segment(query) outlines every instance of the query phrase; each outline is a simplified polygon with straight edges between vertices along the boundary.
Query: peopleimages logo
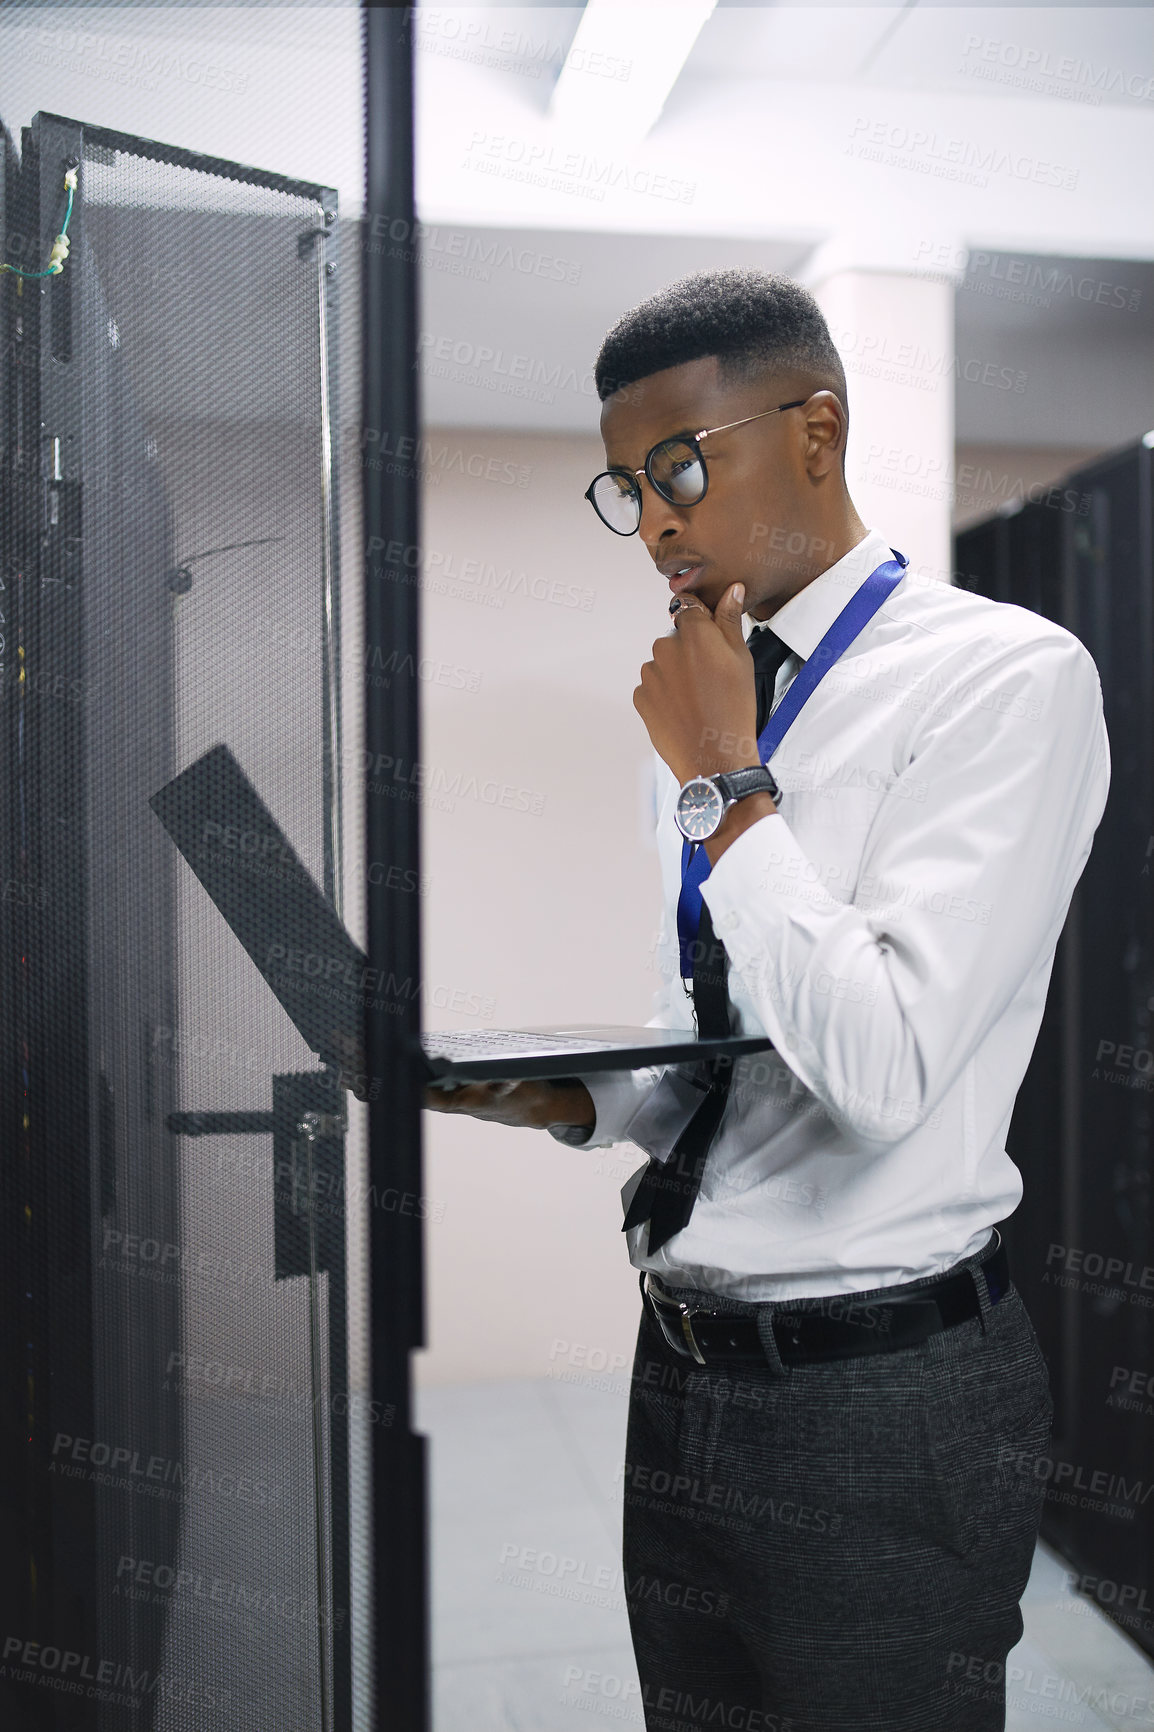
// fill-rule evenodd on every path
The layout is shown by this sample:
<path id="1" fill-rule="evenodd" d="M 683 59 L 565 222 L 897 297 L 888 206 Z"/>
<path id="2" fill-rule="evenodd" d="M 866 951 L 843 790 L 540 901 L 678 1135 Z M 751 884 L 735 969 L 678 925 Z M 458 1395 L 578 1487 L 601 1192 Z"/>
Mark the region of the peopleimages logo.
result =
<path id="1" fill-rule="evenodd" d="M 281 1502 L 280 1484 L 241 1473 L 219 1472 L 157 1455 L 143 1456 L 140 1451 L 124 1445 L 58 1433 L 53 1445 L 50 1471 L 71 1477 L 90 1478 L 122 1490 L 139 1491 L 147 1495 L 185 1497 L 186 1491 L 259 1506 Z"/>
<path id="2" fill-rule="evenodd" d="M 1104 97 L 1129 97 L 1139 101 L 1149 101 L 1154 95 L 1154 77 L 1144 71 L 1136 72 L 1105 63 L 1099 64 L 1071 55 L 1056 56 L 1049 48 L 971 33 L 966 40 L 962 70 L 967 74 L 989 77 L 1002 73 L 1015 74 L 1013 82 L 1026 89 L 1046 89 L 1097 104 Z"/>
<path id="3" fill-rule="evenodd" d="M 161 1388 L 191 1396 L 209 1392 L 225 1397 L 250 1396 L 284 1411 L 324 1409 L 336 1416 L 369 1421 L 375 1424 L 392 1425 L 397 1406 L 373 1400 L 356 1391 L 316 1392 L 276 1373 L 174 1351 L 168 1356 Z M 410 1208 L 401 1212 L 412 1214 L 414 1210 Z"/>
<path id="4" fill-rule="evenodd" d="M 556 390 L 572 391 L 596 399 L 597 391 L 592 370 L 581 373 L 566 362 L 552 362 L 524 353 L 507 352 L 490 344 L 422 331 L 417 340 L 418 364 L 428 371 L 427 362 L 452 363 L 458 372 L 435 374 L 472 383 L 484 383 L 487 389 L 513 390 L 517 385 L 546 387 L 545 402 L 552 402 Z M 513 394 L 532 395 L 529 391 L 522 390 Z"/>
<path id="5" fill-rule="evenodd" d="M 318 1621 L 339 1630 L 346 1620 L 346 1608 L 329 1609 L 314 1598 L 283 1591 L 263 1583 L 258 1589 L 225 1577 L 207 1577 L 199 1571 L 177 1568 L 161 1562 L 122 1555 L 118 1561 L 113 1592 L 117 1597 L 164 1605 L 178 1597 L 204 1601 L 210 1608 L 238 1616 L 284 1619 L 314 1626 Z"/>
<path id="6" fill-rule="evenodd" d="M 365 428 L 361 433 L 359 443 L 363 465 L 376 471 L 409 475 L 439 486 L 442 474 L 454 474 L 522 489 L 528 488 L 534 467 L 458 445 L 436 444 L 431 437 L 418 438 L 409 434 L 392 435 L 388 430 Z"/>
<path id="7" fill-rule="evenodd" d="M 708 1616 L 726 1616 L 730 1595 L 677 1580 L 669 1580 L 640 1572 L 631 1575 L 628 1570 L 615 1565 L 591 1564 L 589 1560 L 510 1542 L 502 1546 L 496 1580 L 506 1585 L 535 1588 L 543 1581 L 569 1588 L 590 1590 L 588 1596 L 562 1591 L 556 1597 L 585 1599 L 585 1603 L 616 1604 L 623 1610 L 625 1600 L 645 1600 Z"/>
<path id="8" fill-rule="evenodd" d="M 507 269 L 520 275 L 577 286 L 583 269 L 579 263 L 522 245 L 499 242 L 490 236 L 447 229 L 377 212 L 365 220 L 366 232 L 373 238 L 362 245 L 365 252 L 395 256 L 488 282 L 491 270 Z M 381 243 L 392 243 L 387 249 Z"/>
<path id="9" fill-rule="evenodd" d="M 693 203 L 698 183 L 645 167 L 639 167 L 617 159 L 560 148 L 553 144 L 521 139 L 510 135 L 473 130 L 463 167 L 477 171 L 536 184 L 545 183 L 601 202 L 609 190 L 631 192 L 668 201 Z"/>
<path id="10" fill-rule="evenodd" d="M 1154 1053 L 1151 1049 L 1105 1039 L 1098 1041 L 1094 1065 L 1090 1074 L 1091 1080 L 1099 1080 L 1146 1092 L 1154 1092 Z"/>
<path id="11" fill-rule="evenodd" d="M 140 1707 L 140 1697 L 162 1695 L 173 1701 L 203 1708 L 225 1708 L 232 1698 L 229 1692 L 214 1691 L 197 1679 L 183 1680 L 163 1671 L 135 1670 L 131 1665 L 9 1634 L 4 1640 L 2 1670 L 22 1682 L 45 1683 L 58 1690 L 125 1706 Z M 21 1668 L 31 1669 L 31 1678 L 21 1678 Z"/>
<path id="12" fill-rule="evenodd" d="M 696 1476 L 676 1474 L 641 1463 L 622 1463 L 615 1477 L 625 1481 L 624 1501 L 629 1504 L 643 1504 L 664 1509 L 668 1513 L 685 1513 L 705 1521 L 731 1516 L 752 1517 L 755 1522 L 768 1522 L 836 1535 L 841 1527 L 842 1517 L 840 1513 L 763 1495 L 758 1489 L 702 1481 Z M 743 1521 L 741 1525 L 748 1528 L 751 1523 Z"/>
<path id="13" fill-rule="evenodd" d="M 849 142 L 844 146 L 846 154 L 978 186 L 986 186 L 992 173 L 1031 183 L 1066 190 L 1076 190 L 1079 174 L 1074 168 L 1001 146 L 959 137 L 941 136 L 935 129 L 909 125 L 905 122 L 859 116 L 853 123 Z"/>
<path id="14" fill-rule="evenodd" d="M 1101 1578 L 1088 1572 L 1066 1571 L 1066 1584 L 1070 1593 L 1080 1593 L 1091 1597 L 1101 1605 L 1114 1607 L 1133 1616 L 1139 1612 L 1154 1613 L 1154 1606 L 1149 1602 L 1146 1587 L 1130 1584 L 1123 1584 L 1109 1578 Z"/>
<path id="15" fill-rule="evenodd" d="M 573 72 L 625 82 L 631 76 L 633 61 L 547 36 L 539 37 L 524 30 L 494 22 L 466 8 L 463 16 L 458 9 L 405 7 L 402 21 L 414 25 L 417 48 L 535 78 L 559 74 L 563 66 Z"/>
<path id="16" fill-rule="evenodd" d="M 710 1695 L 703 1685 L 700 1694 L 670 1686 L 652 1686 L 613 1674 L 572 1664 L 565 1670 L 561 1704 L 648 1726 L 668 1728 L 670 1732 L 689 1732 L 689 1727 L 707 1726 L 727 1729 L 731 1732 L 793 1732 L 796 1723 L 790 1717 Z M 649 1712 L 643 1716 L 633 1704 L 641 1704 Z"/>
<path id="17" fill-rule="evenodd" d="M 409 762 L 384 754 L 375 754 L 359 748 L 355 754 L 358 772 L 369 779 L 369 791 L 378 791 L 389 781 L 416 792 L 458 798 L 472 798 L 485 805 L 539 815 L 544 811 L 545 795 L 495 778 L 480 779 L 474 774 L 467 774 L 416 761 Z"/>
<path id="18" fill-rule="evenodd" d="M 509 568 L 501 569 L 479 558 L 458 559 L 455 553 L 373 537 L 366 544 L 366 558 L 383 557 L 369 569 L 371 578 L 406 582 L 429 591 L 479 601 L 502 609 L 507 598 L 518 596 L 588 612 L 594 604 L 596 592 L 560 580 Z"/>
<path id="19" fill-rule="evenodd" d="M 1121 1257 L 1052 1242 L 1048 1247 L 1044 1280 L 1053 1277 L 1053 1265 L 1057 1264 L 1065 1274 L 1076 1275 L 1083 1274 L 1092 1278 L 1100 1277 L 1108 1282 L 1145 1291 L 1154 1291 L 1154 1265 L 1137 1265 L 1132 1261 Z"/>
<path id="20" fill-rule="evenodd" d="M 49 28 L 42 25 L 33 31 L 24 28 L 24 54 L 35 63 L 101 76 L 125 86 L 156 90 L 161 79 L 170 79 L 223 93 L 244 94 L 248 84 L 248 73 L 206 61 L 201 53 L 124 37 L 112 37 L 76 28 Z"/>
<path id="21" fill-rule="evenodd" d="M 1133 1695 L 1098 1684 L 1079 1685 L 1060 1673 L 1036 1672 L 1032 1665 L 994 1661 L 985 1656 L 953 1651 L 947 1662 L 947 1689 L 972 1701 L 997 1701 L 1003 1696 L 1007 1706 L 1081 1725 L 1085 1717 L 1081 1710 L 1088 1706 L 1116 1726 L 1131 1719 L 1148 1725 L 1154 1706 L 1150 1697 Z"/>

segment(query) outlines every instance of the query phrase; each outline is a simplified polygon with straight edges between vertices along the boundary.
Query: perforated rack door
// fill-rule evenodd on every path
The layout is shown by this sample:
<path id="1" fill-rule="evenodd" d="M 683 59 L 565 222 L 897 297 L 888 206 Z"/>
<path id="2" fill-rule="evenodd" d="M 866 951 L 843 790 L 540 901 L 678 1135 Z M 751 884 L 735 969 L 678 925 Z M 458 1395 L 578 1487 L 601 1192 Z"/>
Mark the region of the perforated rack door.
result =
<path id="1" fill-rule="evenodd" d="M 956 565 L 965 587 L 1053 619 L 1082 640 L 1098 667 L 1111 752 L 1111 781 L 1105 809 L 1060 939 L 1038 1040 L 1008 1128 L 1007 1149 L 1024 1174 L 1024 1201 L 1006 1225 L 1012 1268 L 1050 1365 L 1056 1403 L 1051 1458 L 1093 1466 L 1110 1497 L 1053 1495 L 1044 1509 L 1042 1532 L 1084 1580 L 1116 1585 L 1097 1602 L 1147 1653 L 1154 1654 L 1154 1625 L 1144 1609 L 1154 1597 L 1154 1508 L 1147 1502 L 1154 1437 L 1150 1413 L 1127 1387 L 1154 1376 L 1154 1319 L 1147 1290 L 1154 1261 L 1154 1157 L 1149 1068 L 1154 1005 L 1154 906 L 1150 874 L 1154 810 L 1154 455 L 1145 439 L 1068 473 L 1045 501 L 972 527 L 958 537 Z"/>
<path id="2" fill-rule="evenodd" d="M 332 425 L 335 409 L 337 199 L 332 191 L 41 114 L 22 139 L 17 223 L 46 253 L 61 223 L 66 164 L 79 167 L 66 270 L 42 282 L 5 280 L 9 540 L 5 576 L 8 678 L 3 687 L 3 882 L 24 887 L 4 899 L 0 1050 L 4 1081 L 5 1524 L 16 1562 L 4 1566 L 5 1630 L 79 1659 L 52 1679 L 29 1663 L 0 1678 L 0 1718 L 6 1726 L 281 1732 L 350 1726 L 350 1615 L 342 1091 L 300 1035 L 150 809 L 148 797 L 218 742 L 226 742 L 319 886 L 340 906 L 338 596 Z M 275 896 L 275 862 L 246 858 L 246 836 L 223 834 L 255 896 Z M 327 1175 L 327 1190 L 301 1191 L 299 1171 Z M 285 1208 L 298 1235 L 284 1257 Z"/>

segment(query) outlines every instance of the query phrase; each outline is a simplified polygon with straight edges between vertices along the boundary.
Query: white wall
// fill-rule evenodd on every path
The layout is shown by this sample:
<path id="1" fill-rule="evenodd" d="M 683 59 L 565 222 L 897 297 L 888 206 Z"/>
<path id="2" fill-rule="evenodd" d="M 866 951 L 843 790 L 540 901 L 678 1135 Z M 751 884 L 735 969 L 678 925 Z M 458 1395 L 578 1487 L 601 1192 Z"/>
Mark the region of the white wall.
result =
<path id="1" fill-rule="evenodd" d="M 651 838 L 650 746 L 631 699 L 641 665 L 668 626 L 667 591 L 638 540 L 612 537 L 581 496 L 604 456 L 595 436 L 503 436 L 437 428 L 427 434 L 422 611 L 424 756 L 432 774 L 476 779 L 478 793 L 424 809 L 426 1022 L 430 1027 L 511 1026 L 569 1020 L 645 1022 L 658 976 L 649 968 L 658 910 L 657 864 Z M 620 1230 L 619 1186 L 644 1157 L 628 1149 L 583 1153 L 538 1133 L 427 1113 L 429 1348 L 419 1373 L 428 1382 L 547 1373 L 554 1339 L 581 1340 L 613 1352 L 631 1351 L 639 1297 Z M 536 811 L 499 806 L 499 784 Z"/>

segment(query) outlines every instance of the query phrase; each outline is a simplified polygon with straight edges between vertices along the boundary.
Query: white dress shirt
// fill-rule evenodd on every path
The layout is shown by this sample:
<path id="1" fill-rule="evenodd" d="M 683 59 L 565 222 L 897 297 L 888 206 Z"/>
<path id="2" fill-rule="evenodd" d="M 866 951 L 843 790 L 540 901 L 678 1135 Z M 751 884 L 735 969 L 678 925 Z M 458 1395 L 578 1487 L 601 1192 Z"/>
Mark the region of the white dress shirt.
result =
<path id="1" fill-rule="evenodd" d="M 645 1255 L 646 1225 L 629 1230 L 630 1261 L 670 1282 L 753 1302 L 863 1290 L 936 1274 L 980 1248 L 1022 1197 L 1021 1175 L 1004 1148 L 1011 1113 L 1038 1034 L 1057 941 L 1107 799 L 1111 762 L 1096 664 L 1078 638 L 1040 615 L 921 576 L 911 567 L 808 699 L 769 762 L 782 792 L 778 812 L 758 820 L 728 847 L 702 885 L 715 930 L 727 947 L 735 1032 L 765 1033 L 775 1050 L 737 1060 L 724 1118 L 710 1150 L 690 1223 L 655 1254 Z M 892 552 L 873 532 L 779 609 L 768 622 L 792 652 L 778 673 L 774 706 L 854 591 Z M 694 1028 L 692 1001 L 680 975 L 676 922 L 683 842 L 672 817 L 677 783 L 658 759 L 657 827 L 664 905 L 657 960 L 662 981 L 650 1026 Z M 629 1125 L 661 1072 L 584 1074 L 597 1114 L 588 1148 L 629 1140 Z"/>

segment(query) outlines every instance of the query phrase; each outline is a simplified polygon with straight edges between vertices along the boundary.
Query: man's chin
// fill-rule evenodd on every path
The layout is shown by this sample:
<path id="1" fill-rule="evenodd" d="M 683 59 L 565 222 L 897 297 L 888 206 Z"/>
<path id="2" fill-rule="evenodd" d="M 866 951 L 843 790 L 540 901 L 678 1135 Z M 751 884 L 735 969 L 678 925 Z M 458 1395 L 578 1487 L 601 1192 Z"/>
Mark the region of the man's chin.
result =
<path id="1" fill-rule="evenodd" d="M 689 597 L 705 606 L 711 614 L 715 611 L 717 606 L 728 590 L 730 586 L 728 582 L 714 580 L 690 591 L 681 592 L 684 597 Z"/>

